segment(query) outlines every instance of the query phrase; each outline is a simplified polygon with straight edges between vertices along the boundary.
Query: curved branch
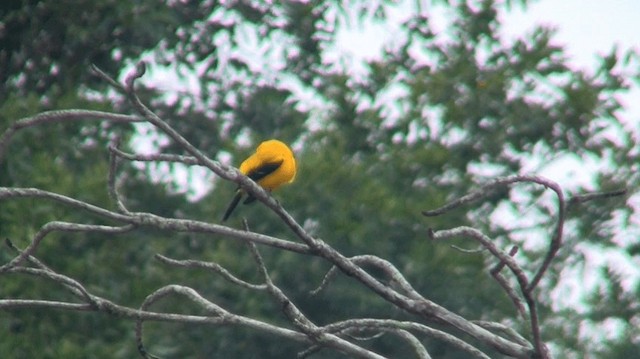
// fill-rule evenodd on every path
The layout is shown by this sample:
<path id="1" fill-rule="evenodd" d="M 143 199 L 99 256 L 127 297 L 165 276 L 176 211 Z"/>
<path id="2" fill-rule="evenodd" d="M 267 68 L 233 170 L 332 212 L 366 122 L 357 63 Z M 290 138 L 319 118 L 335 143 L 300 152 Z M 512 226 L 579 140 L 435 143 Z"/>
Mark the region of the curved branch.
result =
<path id="1" fill-rule="evenodd" d="M 551 189 L 555 192 L 558 199 L 558 218 L 555 230 L 551 240 L 549 244 L 549 248 L 545 257 L 537 272 L 529 284 L 525 289 L 526 292 L 531 292 L 537 285 L 545 273 L 561 245 L 566 214 L 566 205 L 564 195 L 561 187 L 555 182 L 541 176 L 529 175 L 515 175 L 513 176 L 498 178 L 483 186 L 479 190 L 472 192 L 437 209 L 428 211 L 423 211 L 422 214 L 426 216 L 435 216 L 440 215 L 460 206 L 476 201 L 489 195 L 496 188 L 516 183 L 525 182 L 535 183 Z"/>
<path id="2" fill-rule="evenodd" d="M 473 323 L 475 323 L 485 328 L 490 330 L 499 331 L 504 333 L 523 346 L 532 347 L 531 343 L 513 329 L 504 325 L 496 322 L 482 321 L 477 320 Z"/>
<path id="3" fill-rule="evenodd" d="M 214 317 L 224 321 L 229 316 L 228 312 L 215 304 L 207 300 L 193 289 L 185 286 L 177 285 L 167 285 L 157 290 L 146 297 L 139 310 L 144 311 L 156 302 L 172 294 L 178 294 L 186 297 L 204 309 Z M 135 330 L 136 343 L 139 352 L 143 358 L 157 358 L 146 351 L 142 338 L 143 336 L 143 327 L 144 319 L 139 317 L 136 321 Z"/>
<path id="4" fill-rule="evenodd" d="M 124 204 L 118 192 L 117 188 L 116 179 L 116 175 L 118 164 L 118 156 L 114 153 L 119 144 L 120 140 L 119 137 L 113 141 L 113 143 L 108 146 L 109 150 L 109 165 L 107 182 L 108 192 L 111 199 L 116 205 L 120 213 L 129 214 L 129 211 Z"/>
<path id="5" fill-rule="evenodd" d="M 48 199 L 86 211 L 104 218 L 117 221 L 136 226 L 145 226 L 177 232 L 207 233 L 218 234 L 246 242 L 253 242 L 302 254 L 313 254 L 312 250 L 306 245 L 256 233 L 238 230 L 228 227 L 192 220 L 186 220 L 162 217 L 148 213 L 134 213 L 124 214 L 115 212 L 81 201 L 62 195 L 34 188 L 14 188 L 0 187 L 0 199 L 13 198 L 41 198 Z"/>
<path id="6" fill-rule="evenodd" d="M 493 267 L 490 271 L 490 273 L 492 276 L 505 291 L 508 296 L 512 301 L 516 309 L 523 319 L 526 319 L 526 311 L 522 302 L 520 298 L 504 276 L 500 273 L 506 264 L 505 262 L 501 261 Z M 519 249 L 517 246 L 513 246 L 509 252 L 509 256 L 513 257 L 517 253 Z"/>
<path id="7" fill-rule="evenodd" d="M 210 270 L 219 274 L 228 281 L 232 283 L 251 290 L 266 290 L 266 284 L 253 284 L 240 279 L 236 277 L 223 267 L 217 263 L 192 260 L 176 260 L 156 253 L 155 257 L 162 262 L 166 264 L 187 268 L 197 268 Z"/>
<path id="8" fill-rule="evenodd" d="M 410 332 L 406 330 L 400 329 L 394 329 L 390 331 L 406 341 L 413 348 L 417 355 L 418 359 L 432 359 L 427 350 L 417 338 Z"/>
<path id="9" fill-rule="evenodd" d="M 460 236 L 465 236 L 473 239 L 477 241 L 509 268 L 516 278 L 526 302 L 529 310 L 530 325 L 532 334 L 534 341 L 535 351 L 544 358 L 548 357 L 546 347 L 542 341 L 541 336 L 537 311 L 537 305 L 532 293 L 528 289 L 530 285 L 527 278 L 526 274 L 509 254 L 502 251 L 497 248 L 490 239 L 477 229 L 469 227 L 459 227 L 449 230 L 444 230 L 433 232 L 431 234 L 432 239 L 445 239 Z"/>
<path id="10" fill-rule="evenodd" d="M 464 341 L 450 334 L 440 330 L 434 329 L 419 323 L 404 321 L 399 321 L 387 319 L 351 319 L 330 324 L 322 327 L 330 332 L 341 332 L 353 329 L 369 329 L 380 330 L 397 329 L 412 332 L 418 332 L 451 345 L 470 354 L 474 357 L 485 359 L 490 359 L 486 354 Z"/>
<path id="11" fill-rule="evenodd" d="M 59 194 L 35 188 L 18 188 L 0 187 L 0 200 L 11 198 L 41 198 L 55 201 L 79 209 L 86 211 L 104 218 L 126 223 L 130 221 L 130 216 L 111 211 L 76 199 Z"/>
<path id="12" fill-rule="evenodd" d="M 33 254 L 43 239 L 50 233 L 55 231 L 68 232 L 90 232 L 103 233 L 120 234 L 128 232 L 136 227 L 132 225 L 127 225 L 119 227 L 100 225 L 90 225 L 57 221 L 53 221 L 45 224 L 41 228 L 36 234 L 26 249 L 8 263 L 4 265 L 0 266 L 0 273 L 5 272 L 19 265 L 28 257 Z"/>
<path id="13" fill-rule="evenodd" d="M 0 163 L 1 163 L 11 140 L 13 136 L 18 130 L 43 124 L 54 123 L 66 121 L 104 120 L 119 123 L 125 123 L 142 122 L 146 120 L 142 117 L 130 115 L 124 115 L 98 111 L 73 109 L 69 110 L 46 111 L 33 116 L 23 118 L 12 123 L 4 132 L 0 138 Z"/>

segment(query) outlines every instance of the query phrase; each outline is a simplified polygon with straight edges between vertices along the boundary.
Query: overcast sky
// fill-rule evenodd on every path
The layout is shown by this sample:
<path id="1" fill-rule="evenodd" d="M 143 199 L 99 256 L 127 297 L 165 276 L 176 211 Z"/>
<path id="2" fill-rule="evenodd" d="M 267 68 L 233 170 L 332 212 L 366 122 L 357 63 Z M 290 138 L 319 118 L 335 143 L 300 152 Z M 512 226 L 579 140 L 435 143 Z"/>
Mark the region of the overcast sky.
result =
<path id="1" fill-rule="evenodd" d="M 611 0 L 607 1 L 595 0 L 542 0 L 533 2 L 526 11 L 515 11 L 504 18 L 509 32 L 520 33 L 536 24 L 547 24 L 556 26 L 558 30 L 557 37 L 560 43 L 566 45 L 573 61 L 579 66 L 589 66 L 594 64 L 594 54 L 608 52 L 614 44 L 619 44 L 620 48 L 635 48 L 640 50 L 640 0 Z"/>
<path id="2" fill-rule="evenodd" d="M 572 64 L 581 68 L 592 68 L 596 62 L 595 55 L 609 53 L 614 45 L 618 45 L 619 50 L 634 49 L 640 52 L 640 0 L 635 0 L 541 0 L 533 2 L 525 12 L 518 9 L 504 17 L 507 33 L 519 34 L 531 28 L 536 24 L 548 24 L 557 28 L 556 40 L 567 48 Z M 637 131 L 640 120 L 640 91 L 636 82 L 634 91 L 624 98 L 624 104 L 628 109 L 625 114 L 626 120 L 634 123 Z"/>
<path id="3" fill-rule="evenodd" d="M 640 0 L 532 0 L 526 10 L 515 4 L 510 12 L 502 14 L 501 19 L 504 25 L 501 31 L 506 35 L 520 37 L 529 32 L 538 24 L 548 25 L 557 29 L 554 43 L 565 46 L 572 65 L 582 69 L 592 69 L 596 63 L 596 54 L 608 54 L 616 43 L 621 51 L 633 48 L 640 52 Z M 366 26 L 341 33 L 338 38 L 340 51 L 351 52 L 354 56 L 353 62 L 360 58 L 370 58 L 379 56 L 383 43 L 389 43 L 394 35 L 387 25 Z M 438 32 L 446 31 L 447 22 L 443 18 L 443 6 L 422 5 L 428 11 L 433 25 Z M 640 93 L 637 84 L 633 102 L 630 95 L 625 102 L 636 121 L 640 121 Z M 408 16 L 409 11 L 400 8 L 389 17 L 396 17 L 400 21 Z M 403 1 L 408 6 L 413 6 L 413 1 Z M 517 0 L 512 1 L 517 4 Z"/>

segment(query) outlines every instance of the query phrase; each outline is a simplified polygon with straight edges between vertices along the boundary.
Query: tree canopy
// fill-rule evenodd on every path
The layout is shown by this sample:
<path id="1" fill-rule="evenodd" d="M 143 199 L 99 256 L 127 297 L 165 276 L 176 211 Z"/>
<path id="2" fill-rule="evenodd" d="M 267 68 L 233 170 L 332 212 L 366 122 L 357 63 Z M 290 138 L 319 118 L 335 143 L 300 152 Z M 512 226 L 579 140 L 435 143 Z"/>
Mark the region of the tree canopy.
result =
<path id="1" fill-rule="evenodd" d="M 524 334 L 529 326 L 489 271 L 497 259 L 464 237 L 445 242 L 428 240 L 430 232 L 463 226 L 476 228 L 506 252 L 517 245 L 513 258 L 529 277 L 543 264 L 560 212 L 554 192 L 534 183 L 488 186 L 497 176 L 534 175 L 552 163 L 577 162 L 590 167 L 590 180 L 579 179 L 563 188 L 567 202 L 561 246 L 535 291 L 542 338 L 556 357 L 628 358 L 640 345 L 640 283 L 628 266 L 639 263 L 640 120 L 627 118 L 618 95 L 637 85 L 640 68 L 636 52 L 613 48 L 593 70 L 577 70 L 554 40 L 554 31 L 542 25 L 515 39 L 503 35 L 500 15 L 528 2 L 432 1 L 418 8 L 413 2 L 369 1 L 280 2 L 150 1 L 131 2 L 14 1 L 0 4 L 0 131 L 15 131 L 10 141 L 0 143 L 0 187 L 43 189 L 113 210 L 118 208 L 108 190 L 116 182 L 124 203 L 131 211 L 218 224 L 237 184 L 204 173 L 181 163 L 119 161 L 117 178 L 109 178 L 113 164 L 108 148 L 116 144 L 127 151 L 187 155 L 182 145 L 151 126 L 130 121 L 62 121 L 15 130 L 14 123 L 47 110 L 80 109 L 134 114 L 137 108 L 91 69 L 91 64 L 122 81 L 141 58 L 149 63 L 146 76 L 138 80 L 137 95 L 162 119 L 210 159 L 236 165 L 262 140 L 276 137 L 292 145 L 300 168 L 295 183 L 272 194 L 309 234 L 326 242 L 345 256 L 375 255 L 394 264 L 419 293 L 453 312 L 472 320 L 497 322 Z M 223 308 L 278 325 L 287 322 L 273 313 L 282 311 L 266 293 L 247 293 L 207 271 L 163 266 L 154 255 L 215 262 L 249 283 L 262 278 L 246 247 L 217 234 L 144 229 L 129 233 L 58 233 L 45 237 L 34 255 L 50 267 L 114 302 L 138 308 L 155 289 L 176 283 L 191 287 Z M 13 358 L 105 357 L 131 358 L 137 354 L 132 321 L 106 315 L 37 309 L 0 312 L 0 351 Z M 309 319 L 323 324 L 351 318 L 390 318 L 407 321 L 410 316 L 342 274 L 313 296 L 332 267 L 321 258 L 261 247 L 262 257 L 272 279 Z M 275 340 L 270 335 L 240 327 L 146 322 L 145 346 L 162 357 L 289 357 L 308 348 L 304 343 Z M 100 224 L 101 220 L 47 200 L 0 198 L 0 236 L 25 249 L 45 223 L 58 221 Z M 380 57 L 355 64 L 337 49 L 337 32 L 366 23 L 389 23 L 396 12 L 406 13 Z M 267 205 L 239 206 L 228 225 L 241 229 L 243 216 L 252 232 L 293 241 L 294 234 Z M 2 274 L 2 298 L 69 299 L 52 283 L 14 274 Z M 389 357 L 407 357 L 414 351 L 396 336 L 370 338 L 372 350 Z M 423 339 L 432 357 L 465 358 L 469 355 L 444 341 Z M 425 217 L 423 213 L 484 188 L 477 200 L 438 216 Z M 201 309 L 176 297 L 157 304 L 158 310 L 198 314 Z M 186 176 L 191 182 L 212 183 L 206 195 L 189 196 L 175 179 Z M 433 9 L 446 9 L 447 30 L 434 27 Z M 503 355 L 480 342 L 479 347 L 492 358 Z M 1 266 L 13 259 L 11 250 L 3 247 Z M 596 252 L 619 260 L 618 264 L 592 258 Z M 336 357 L 336 352 L 320 350 L 313 357 Z"/>

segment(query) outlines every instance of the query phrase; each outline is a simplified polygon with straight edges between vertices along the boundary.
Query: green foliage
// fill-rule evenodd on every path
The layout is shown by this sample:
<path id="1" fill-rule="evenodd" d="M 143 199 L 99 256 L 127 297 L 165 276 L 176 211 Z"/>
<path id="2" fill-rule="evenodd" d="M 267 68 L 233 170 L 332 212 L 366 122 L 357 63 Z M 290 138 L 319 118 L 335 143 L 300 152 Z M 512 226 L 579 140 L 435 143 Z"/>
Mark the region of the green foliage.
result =
<path id="1" fill-rule="evenodd" d="M 500 15 L 506 9 L 492 1 L 462 3 L 436 2 L 456 10 L 447 34 L 436 34 L 430 26 L 430 14 L 415 14 L 406 21 L 382 57 L 365 63 L 361 74 L 325 59 L 335 41 L 335 30 L 353 23 L 384 20 L 391 1 L 354 1 L 354 13 L 337 7 L 338 2 L 239 2 L 232 6 L 209 2 L 75 2 L 20 1 L 0 5 L 0 14 L 10 36 L 0 37 L 0 123 L 3 129 L 18 119 L 47 109 L 80 108 L 109 110 L 112 105 L 87 98 L 86 88 L 106 97 L 105 85 L 88 76 L 91 62 L 115 75 L 144 53 L 154 53 L 153 69 L 175 71 L 187 77 L 197 73 L 196 90 L 167 99 L 150 79 L 140 93 L 159 115 L 213 159 L 224 152 L 237 164 L 253 145 L 266 138 L 279 138 L 295 145 L 300 171 L 295 183 L 273 194 L 312 233 L 349 256 L 371 253 L 393 262 L 424 296 L 468 318 L 520 323 L 510 302 L 486 271 L 496 261 L 483 253 L 464 253 L 448 246 L 473 247 L 466 239 L 444 244 L 428 241 L 427 230 L 472 225 L 495 237 L 502 248 L 522 242 L 517 235 L 491 222 L 495 207 L 519 197 L 507 189 L 441 217 L 425 218 L 420 213 L 469 192 L 492 176 L 519 173 L 531 156 L 541 156 L 548 162 L 567 154 L 610 162 L 610 168 L 595 176 L 595 189 L 605 191 L 626 186 L 631 194 L 638 193 L 638 139 L 626 134 L 620 117 L 622 106 L 614 96 L 632 86 L 624 74 L 633 64 L 634 55 L 613 49 L 593 73 L 574 70 L 548 28 L 538 28 L 518 40 L 508 41 L 499 36 Z M 125 235 L 55 234 L 47 237 L 36 254 L 44 263 L 84 283 L 89 289 L 120 304 L 138 307 L 149 293 L 166 284 L 184 283 L 230 311 L 285 326 L 287 322 L 277 306 L 266 293 L 249 293 L 206 271 L 169 268 L 152 259 L 155 252 L 176 258 L 215 261 L 247 281 L 260 281 L 247 247 L 229 239 L 202 235 L 139 230 Z M 574 248 L 583 241 L 615 249 L 609 238 L 634 226 L 630 219 L 636 209 L 620 200 L 586 202 L 572 208 L 564 246 L 540 292 L 543 336 L 568 357 L 589 353 L 592 357 L 627 358 L 639 336 L 628 324 L 618 340 L 603 341 L 597 351 L 576 334 L 579 321 L 620 318 L 628 323 L 637 322 L 637 291 L 630 294 L 612 272 L 603 276 L 607 290 L 591 299 L 589 313 L 554 308 L 548 296 L 564 269 L 585 260 Z M 0 161 L 0 186 L 37 187 L 113 209 L 107 194 L 108 144 L 115 136 L 127 141 L 134 136 L 133 127 L 80 122 L 48 125 L 19 131 L 9 148 L 9 155 Z M 0 352 L 15 358 L 134 357 L 133 323 L 101 315 L 43 311 L 1 312 Z M 330 267 L 320 259 L 261 248 L 274 280 L 318 325 L 355 317 L 408 317 L 348 278 L 341 275 L 318 295 L 310 296 Z M 306 348 L 246 329 L 149 323 L 144 338 L 151 351 L 165 357 L 289 357 Z M 122 193 L 130 210 L 218 222 L 235 186 L 217 181 L 212 192 L 198 202 L 190 202 L 164 185 L 153 184 L 151 172 L 123 163 L 118 171 L 124 180 Z M 44 223 L 54 220 L 100 223 L 98 219 L 44 201 L 25 200 L 0 202 L 0 234 L 23 248 Z M 286 239 L 295 238 L 263 205 L 240 206 L 229 223 L 240 228 L 240 217 L 248 218 L 251 230 Z M 57 298 L 59 291 L 51 284 L 15 276 L 2 281 L 2 297 Z M 407 357 L 410 352 L 405 343 L 389 335 L 371 344 L 376 351 L 392 357 Z M 532 194 L 531 199 L 515 204 L 515 209 L 541 207 L 539 223 L 555 223 L 554 214 Z M 160 302 L 155 309 L 197 314 L 199 310 L 180 298 Z M 466 356 L 439 341 L 426 340 L 433 357 L 462 358 Z M 521 249 L 518 258 L 529 272 L 539 263 L 540 251 Z M 637 241 L 622 249 L 637 260 Z M 181 152 L 174 143 L 159 146 L 164 153 Z M 316 357 L 336 358 L 336 353 L 322 350 Z M 605 131 L 625 134 L 612 142 Z M 3 263 L 11 257 L 7 249 L 0 250 Z M 513 326 L 526 334 L 526 322 Z M 613 218 L 620 218 L 622 228 L 611 225 Z M 120 111 L 128 111 L 126 104 L 116 103 Z M 483 347 L 493 358 L 499 355 Z M 585 191 L 577 185 L 571 192 Z"/>

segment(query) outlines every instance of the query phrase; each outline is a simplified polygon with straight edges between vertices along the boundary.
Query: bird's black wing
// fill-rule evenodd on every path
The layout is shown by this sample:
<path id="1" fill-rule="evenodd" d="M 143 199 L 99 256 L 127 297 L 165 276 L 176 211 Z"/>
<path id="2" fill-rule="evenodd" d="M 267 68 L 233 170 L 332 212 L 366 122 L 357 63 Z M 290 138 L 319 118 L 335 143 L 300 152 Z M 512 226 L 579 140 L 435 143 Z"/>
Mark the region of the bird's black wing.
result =
<path id="1" fill-rule="evenodd" d="M 256 168 L 248 173 L 247 176 L 256 182 L 277 170 L 282 164 L 283 160 L 274 162 L 266 163 Z"/>

